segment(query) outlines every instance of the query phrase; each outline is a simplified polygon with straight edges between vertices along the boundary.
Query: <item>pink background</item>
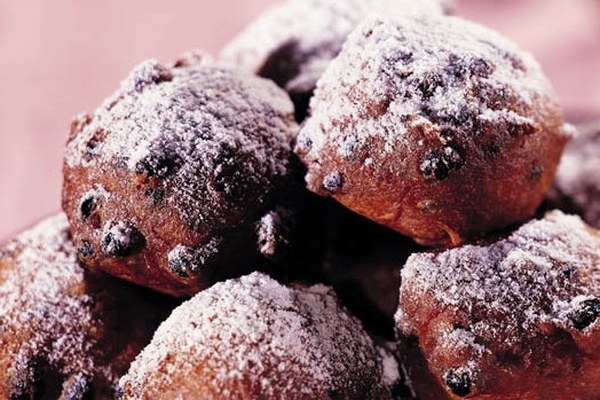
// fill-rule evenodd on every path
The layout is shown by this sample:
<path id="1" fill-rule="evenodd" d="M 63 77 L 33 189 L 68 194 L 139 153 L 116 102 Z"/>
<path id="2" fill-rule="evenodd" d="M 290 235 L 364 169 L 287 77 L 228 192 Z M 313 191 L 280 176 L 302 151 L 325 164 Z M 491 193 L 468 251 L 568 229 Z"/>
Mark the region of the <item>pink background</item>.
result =
<path id="1" fill-rule="evenodd" d="M 215 53 L 230 38 L 273 0 L 222 0 L 218 2 L 191 0 L 160 1 L 156 0 L 107 0 L 92 2 L 76 0 L 0 1 L 0 240 L 60 208 L 62 150 L 71 117 L 82 111 L 90 111 L 115 89 L 130 68 L 143 59 L 152 58 L 167 61 L 188 49 L 199 48 Z M 486 24 L 500 31 L 537 56 L 560 95 L 568 118 L 574 121 L 600 118 L 600 0 L 455 0 L 458 5 L 457 14 Z"/>

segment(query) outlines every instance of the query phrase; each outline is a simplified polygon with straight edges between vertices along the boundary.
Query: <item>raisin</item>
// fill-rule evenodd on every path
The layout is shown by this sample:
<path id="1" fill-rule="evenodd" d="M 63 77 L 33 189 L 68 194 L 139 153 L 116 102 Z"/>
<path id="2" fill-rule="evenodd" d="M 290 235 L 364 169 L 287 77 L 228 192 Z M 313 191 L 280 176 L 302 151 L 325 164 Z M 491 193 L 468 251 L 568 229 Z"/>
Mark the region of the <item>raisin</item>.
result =
<path id="1" fill-rule="evenodd" d="M 101 244 L 102 251 L 105 255 L 120 257 L 128 257 L 136 254 L 142 251 L 146 244 L 145 236 L 130 222 L 119 222 L 114 224 L 104 233 Z"/>
<path id="2" fill-rule="evenodd" d="M 218 248 L 222 240 L 214 238 L 207 243 L 196 248 L 192 248 L 187 246 L 179 245 L 169 252 L 168 257 L 168 266 L 172 273 L 183 278 L 188 278 L 200 275 L 212 257 L 218 253 Z"/>
<path id="3" fill-rule="evenodd" d="M 456 369 L 451 369 L 446 372 L 445 377 L 445 382 L 452 392 L 458 396 L 463 397 L 467 396 L 471 392 L 472 384 L 469 372 L 464 371 L 459 373 Z"/>
<path id="4" fill-rule="evenodd" d="M 87 193 L 84 197 L 80 204 L 80 209 L 81 215 L 84 221 L 85 221 L 93 214 L 97 207 L 98 203 L 96 196 L 92 193 Z"/>
<path id="5" fill-rule="evenodd" d="M 422 160 L 419 168 L 422 174 L 426 177 L 434 177 L 438 180 L 443 180 L 447 178 L 451 170 L 458 169 L 464 164 L 463 158 L 455 146 L 451 145 L 447 145 L 439 149 L 432 149 L 426 153 Z"/>
<path id="6" fill-rule="evenodd" d="M 323 180 L 322 184 L 324 189 L 330 193 L 335 193 L 342 188 L 344 182 L 342 174 L 339 171 L 335 171 L 328 174 Z"/>
<path id="7" fill-rule="evenodd" d="M 418 90 L 420 91 L 423 98 L 427 99 L 431 98 L 434 94 L 438 87 L 442 85 L 442 79 L 436 74 L 426 74 L 423 78 L 418 85 Z"/>
<path id="8" fill-rule="evenodd" d="M 194 264 L 194 255 L 192 250 L 188 247 L 182 246 L 178 246 L 168 254 L 168 264 L 169 268 L 173 274 L 177 275 L 183 278 L 189 278 L 191 274 L 190 272 L 194 271 L 198 268 Z"/>
<path id="9" fill-rule="evenodd" d="M 97 129 L 94 133 L 87 143 L 86 142 L 85 151 L 83 157 L 84 160 L 89 162 L 99 155 L 100 151 L 99 148 L 100 144 L 104 141 L 106 136 L 106 132 L 101 129 Z"/>
<path id="10" fill-rule="evenodd" d="M 163 154 L 152 153 L 136 163 L 135 168 L 136 174 L 144 180 L 150 177 L 154 177 L 161 179 L 175 173 L 179 166 L 179 163 L 174 159 Z"/>
<path id="11" fill-rule="evenodd" d="M 78 250 L 78 252 L 79 258 L 84 259 L 88 258 L 94 255 L 95 252 L 93 247 L 89 241 L 83 239 L 81 247 Z"/>
<path id="12" fill-rule="evenodd" d="M 574 327 L 579 330 L 582 330 L 586 328 L 596 321 L 600 315 L 600 299 L 596 298 L 583 301 L 579 306 L 579 310 L 569 316 L 570 319 Z"/>

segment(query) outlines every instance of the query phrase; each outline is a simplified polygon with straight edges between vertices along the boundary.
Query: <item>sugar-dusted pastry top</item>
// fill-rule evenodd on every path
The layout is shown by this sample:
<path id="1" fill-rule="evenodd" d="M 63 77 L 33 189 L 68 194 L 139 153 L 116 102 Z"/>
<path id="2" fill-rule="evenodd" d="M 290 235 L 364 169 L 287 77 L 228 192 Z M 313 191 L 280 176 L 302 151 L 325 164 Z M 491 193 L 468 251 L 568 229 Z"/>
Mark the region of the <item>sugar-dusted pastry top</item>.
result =
<path id="1" fill-rule="evenodd" d="M 456 243 L 530 217 L 541 201 L 552 180 L 561 150 L 567 139 L 561 112 L 549 83 L 532 57 L 493 31 L 459 18 L 421 16 L 390 18 L 373 15 L 365 20 L 349 37 L 338 57 L 332 61 L 318 83 L 311 105 L 310 115 L 302 126 L 295 150 L 308 168 L 306 179 L 309 189 L 320 194 L 329 195 L 355 211 L 412 237 L 425 244 Z"/>
<path id="2" fill-rule="evenodd" d="M 254 224 L 274 207 L 291 184 L 291 144 L 297 129 L 293 114 L 293 106 L 285 92 L 269 81 L 216 63 L 203 54 L 191 53 L 167 67 L 151 59 L 137 66 L 121 84 L 120 88 L 91 115 L 83 115 L 74 121 L 65 156 L 63 202 L 82 261 L 120 277 L 174 295 L 194 294 L 220 277 L 239 275 L 238 271 L 225 271 L 218 266 L 222 254 L 237 254 L 249 259 L 252 252 L 257 252 Z"/>
<path id="3" fill-rule="evenodd" d="M 71 241 L 65 216 L 61 214 L 46 220 L 12 240 L 0 250 L 0 397 L 10 399 L 62 398 L 67 399 L 111 399 L 116 381 L 147 342 L 165 312 L 150 300 L 150 295 L 103 274 L 92 274 L 80 267 L 77 261 L 77 252 Z"/>
<path id="4" fill-rule="evenodd" d="M 295 134 L 295 124 L 290 116 L 294 109 L 285 94 L 267 81 L 212 63 L 206 55 L 190 64 L 164 66 L 153 60 L 146 61 L 137 66 L 121 84 L 119 90 L 105 101 L 92 115 L 82 116 L 77 120 L 65 152 L 65 163 L 70 168 L 80 167 L 97 169 L 107 174 L 120 167 L 137 176 L 140 183 L 146 183 L 154 178 L 165 180 L 156 190 L 162 189 L 164 198 L 177 209 L 181 219 L 200 232 L 206 223 L 232 223 L 245 216 L 236 202 L 238 196 L 251 196 L 243 191 L 252 185 L 268 186 L 274 179 L 287 174 L 290 144 Z M 264 193 L 253 193 L 252 200 L 260 202 Z"/>
<path id="5" fill-rule="evenodd" d="M 396 327 L 401 339 L 409 344 L 416 339 L 430 370 L 449 392 L 459 396 L 472 395 L 508 396 L 543 395 L 554 391 L 570 398 L 590 398 L 591 393 L 598 393 L 600 334 L 600 233 L 579 219 L 553 210 L 542 219 L 530 221 L 505 238 L 486 245 L 468 245 L 436 253 L 421 253 L 411 256 L 402 271 L 402 285 L 400 291 L 400 306 L 396 316 Z"/>
<path id="6" fill-rule="evenodd" d="M 308 105 L 308 100 L 317 82 L 329 63 L 339 52 L 349 33 L 371 12 L 379 12 L 388 15 L 404 15 L 417 13 L 440 14 L 448 7 L 446 0 L 348 0 L 344 1 L 330 0 L 289 0 L 269 8 L 226 46 L 222 53 L 222 59 L 265 77 L 272 79 L 279 85 L 287 90 L 295 101 L 297 107 Z M 306 110 L 297 110 L 297 114 L 304 114 Z"/>
<path id="7" fill-rule="evenodd" d="M 154 398 L 167 399 L 201 392 L 206 399 L 244 399 L 259 398 L 282 399 L 372 399 L 389 398 L 387 384 L 396 379 L 393 371 L 384 372 L 378 351 L 358 321 L 341 308 L 332 290 L 322 285 L 305 288 L 293 288 L 285 287 L 263 274 L 255 273 L 238 279 L 219 283 L 200 293 L 176 309 L 157 331 L 152 341 L 134 362 L 128 373 L 120 382 L 124 399 Z"/>

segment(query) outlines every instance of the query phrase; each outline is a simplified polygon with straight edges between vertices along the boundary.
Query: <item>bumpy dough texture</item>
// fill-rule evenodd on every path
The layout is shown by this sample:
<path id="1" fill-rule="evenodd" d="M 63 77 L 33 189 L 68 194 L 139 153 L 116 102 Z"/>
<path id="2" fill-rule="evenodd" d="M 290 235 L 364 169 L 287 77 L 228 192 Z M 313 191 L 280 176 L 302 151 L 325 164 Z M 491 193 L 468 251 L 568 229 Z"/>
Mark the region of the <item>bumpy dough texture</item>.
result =
<path id="1" fill-rule="evenodd" d="M 283 286 L 261 273 L 254 273 L 245 277 L 216 284 L 180 306 L 158 329 L 152 341 L 133 363 L 128 373 L 120 382 L 122 399 L 153 399 L 196 398 L 200 392 L 203 399 L 377 399 L 389 398 L 390 394 L 384 384 L 383 368 L 376 348 L 357 320 L 340 307 L 332 290 L 322 285 L 295 289 Z"/>
<path id="2" fill-rule="evenodd" d="M 441 0 L 288 0 L 267 10 L 226 46 L 222 53 L 222 59 L 274 81 L 288 92 L 296 105 L 296 115 L 301 121 L 306 114 L 308 103 L 317 82 L 329 63 L 339 52 L 349 33 L 371 12 L 381 12 L 387 15 L 404 15 L 416 13 L 441 14 L 448 2 Z"/>
<path id="3" fill-rule="evenodd" d="M 118 281 L 108 275 L 91 273 L 81 268 L 77 261 L 77 253 L 70 239 L 66 217 L 58 214 L 17 237 L 0 250 L 0 398 L 13 400 L 44 399 L 77 400 L 114 398 L 117 380 L 127 369 L 134 358 L 150 340 L 152 334 L 167 311 L 146 291 Z"/>
<path id="4" fill-rule="evenodd" d="M 83 115 L 74 121 L 66 152 L 64 170 L 63 208 L 69 219 L 81 260 L 88 266 L 98 268 L 124 279 L 175 295 L 193 294 L 219 279 L 239 275 L 244 271 L 227 269 L 231 265 L 253 265 L 252 255 L 258 251 L 255 225 L 274 205 L 284 186 L 289 187 L 291 146 L 297 128 L 293 114 L 293 106 L 286 94 L 271 82 L 215 64 L 201 54 L 190 54 L 168 68 L 152 60 L 141 63 L 123 82 L 119 90 L 91 115 Z"/>
<path id="5" fill-rule="evenodd" d="M 560 163 L 552 190 L 549 196 L 551 206 L 558 207 L 567 212 L 579 214 L 588 224 L 600 229 L 600 123 L 596 123 L 589 126 L 581 127 L 578 134 L 566 147 Z"/>
<path id="6" fill-rule="evenodd" d="M 397 332 L 402 343 L 401 354 L 421 400 L 466 397 L 476 399 L 568 399 L 597 400 L 600 389 L 600 232 L 582 222 L 580 218 L 553 211 L 542 219 L 529 222 L 507 237 L 489 245 L 470 245 L 438 253 L 422 253 L 411 256 L 403 269 L 399 309 L 396 315 Z"/>
<path id="7" fill-rule="evenodd" d="M 457 244 L 469 237 L 479 235 L 531 217 L 551 184 L 560 155 L 568 136 L 564 131 L 562 116 L 551 89 L 539 66 L 530 56 L 488 29 L 454 17 L 388 19 L 372 15 L 351 34 L 339 56 L 333 61 L 319 82 L 311 104 L 311 114 L 301 129 L 295 151 L 309 168 L 306 178 L 309 190 L 331 196 L 352 210 L 409 236 L 424 244 Z"/>

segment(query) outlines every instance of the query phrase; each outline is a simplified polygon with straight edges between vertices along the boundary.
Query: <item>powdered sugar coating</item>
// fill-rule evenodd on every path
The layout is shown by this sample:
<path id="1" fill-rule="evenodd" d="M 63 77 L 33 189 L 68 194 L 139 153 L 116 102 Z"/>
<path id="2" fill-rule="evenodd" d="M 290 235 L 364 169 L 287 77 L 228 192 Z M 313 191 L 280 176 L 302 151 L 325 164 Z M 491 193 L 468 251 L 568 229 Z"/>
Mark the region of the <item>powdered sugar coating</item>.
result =
<path id="1" fill-rule="evenodd" d="M 583 127 L 581 132 L 567 145 L 557 172 L 554 185 L 554 194 L 561 207 L 566 207 L 567 210 L 581 215 L 584 220 L 591 225 L 600 228 L 600 125 L 596 125 L 587 128 Z"/>
<path id="2" fill-rule="evenodd" d="M 562 148 L 567 139 L 563 127 L 562 114 L 555 100 L 553 91 L 537 63 L 530 55 L 490 30 L 459 18 L 420 16 L 388 18 L 372 14 L 350 34 L 340 54 L 332 61 L 319 81 L 311 102 L 310 115 L 302 125 L 295 150 L 309 170 L 305 178 L 311 191 L 334 198 L 355 211 L 410 236 L 425 244 L 458 243 L 468 237 L 494 230 L 531 216 L 550 184 Z M 332 173 L 344 184 L 333 192 L 328 187 Z M 507 186 L 512 186 L 520 197 L 505 191 Z M 510 197 L 509 202 L 502 201 L 503 196 Z"/>
<path id="3" fill-rule="evenodd" d="M 143 310 L 133 290 L 115 282 L 108 298 L 103 286 L 113 281 L 103 276 L 91 276 L 77 263 L 77 253 L 71 241 L 66 218 L 61 214 L 48 219 L 17 237 L 0 250 L 0 373 L 0 398 L 35 398 L 62 394 L 66 398 L 81 399 L 91 396 L 100 399 L 107 398 L 118 377 L 145 343 L 150 331 L 152 307 Z M 119 326 L 113 311 L 116 301 L 126 302 L 120 311 L 136 314 L 128 317 L 129 327 Z"/>
<path id="4" fill-rule="evenodd" d="M 567 376 L 574 363 L 579 365 L 582 381 L 569 384 L 586 386 L 586 380 L 595 373 L 594 360 L 584 367 L 587 358 L 584 354 L 597 347 L 600 322 L 589 312 L 582 323 L 581 313 L 586 302 L 600 303 L 600 233 L 583 223 L 579 217 L 566 215 L 559 211 L 552 211 L 541 220 L 534 220 L 524 225 L 506 238 L 486 246 L 468 245 L 438 253 L 422 253 L 411 256 L 402 271 L 402 285 L 400 291 L 400 306 L 396 316 L 396 327 L 402 339 L 417 336 L 434 375 L 444 377 L 449 371 L 467 373 L 471 382 L 482 393 L 493 393 L 500 388 L 493 388 L 492 381 L 502 382 L 502 373 L 498 372 L 498 366 L 507 370 L 507 375 L 520 373 L 544 377 L 551 389 L 550 376 Z M 522 388 L 514 387 L 514 393 L 521 393 Z M 561 348 L 569 353 L 568 358 Z"/>
<path id="5" fill-rule="evenodd" d="M 80 286 L 84 279 L 84 271 L 77 265 L 76 254 L 68 238 L 68 225 L 63 214 L 45 221 L 32 230 L 26 232 L 7 245 L 0 254 L 0 258 L 5 263 L 12 253 L 17 255 L 13 262 L 20 267 L 7 271 L 4 267 L 0 287 L 0 325 L 13 329 L 19 326 L 35 326 L 32 330 L 33 334 L 13 356 L 17 356 L 12 367 L 16 370 L 26 369 L 32 354 L 44 354 L 50 363 L 58 364 L 65 359 L 73 362 L 61 366 L 63 374 L 68 375 L 79 373 L 93 375 L 95 367 L 94 360 L 89 357 L 93 344 L 88 335 L 89 328 L 97 325 L 99 321 L 94 321 L 90 312 L 92 298 L 86 294 L 70 295 L 67 290 Z M 7 335 L 3 340 L 9 340 L 11 335 Z"/>
<path id="6" fill-rule="evenodd" d="M 358 322 L 340 307 L 331 289 L 321 285 L 297 289 L 287 288 L 258 272 L 238 279 L 219 283 L 199 294 L 175 310 L 157 331 L 151 343 L 132 364 L 130 371 L 120 382 L 125 399 L 148 398 L 160 394 L 174 398 L 200 391 L 206 399 L 254 398 L 287 399 L 321 399 L 333 397 L 365 399 L 384 398 L 389 395 L 382 385 L 382 369 L 375 346 Z"/>
<path id="7" fill-rule="evenodd" d="M 105 168 L 127 167 L 128 171 L 160 176 L 176 173 L 168 196 L 185 221 L 195 227 L 212 218 L 223 222 L 225 215 L 213 215 L 205 210 L 199 211 L 198 198 L 210 198 L 216 203 L 227 201 L 246 180 L 264 184 L 287 173 L 290 144 L 295 134 L 295 125 L 291 117 L 293 108 L 286 96 L 269 82 L 203 60 L 197 64 L 168 68 L 153 60 L 146 61 L 137 66 L 121 84 L 121 88 L 96 111 L 91 119 L 69 142 L 65 156 L 67 167 Z M 240 171 L 229 171 L 233 165 L 239 167 Z M 220 177 L 229 172 L 236 177 Z M 139 171 L 145 167 L 152 171 Z M 211 186 L 210 179 L 216 180 Z"/>
<path id="8" fill-rule="evenodd" d="M 417 17 L 413 18 L 398 18 L 397 22 L 374 14 L 359 26 L 350 37 L 339 57 L 332 63 L 320 81 L 311 106 L 311 116 L 304 125 L 299 138 L 300 146 L 309 141 L 309 156 L 316 157 L 326 144 L 336 148 L 339 156 L 350 158 L 377 137 L 385 142 L 384 151 L 392 152 L 408 144 L 407 130 L 420 125 L 427 131 L 440 131 L 442 144 L 450 143 L 456 136 L 471 137 L 478 135 L 474 125 L 489 122 L 528 127 L 537 123 L 530 116 L 507 108 L 515 105 L 508 101 L 503 103 L 492 95 L 504 94 L 505 99 L 513 98 L 530 109 L 534 107 L 537 100 L 552 97 L 553 93 L 538 64 L 532 57 L 492 31 L 459 18 L 452 17 L 438 18 Z M 478 87 L 489 87 L 490 94 L 476 92 Z"/>
<path id="9" fill-rule="evenodd" d="M 445 1 L 433 0 L 288 0 L 270 8 L 228 44 L 222 52 L 222 59 L 265 77 L 272 79 L 293 96 L 310 96 L 317 81 L 333 58 L 338 54 L 349 33 L 371 12 L 380 12 L 386 15 L 403 15 L 419 13 L 440 14 L 447 5 Z"/>
<path id="10" fill-rule="evenodd" d="M 285 92 L 269 81 L 216 63 L 202 53 L 191 53 L 167 67 L 151 59 L 137 66 L 122 83 L 120 88 L 90 116 L 82 116 L 74 122 L 65 155 L 63 206 L 71 224 L 75 243 L 85 256 L 81 261 L 122 278 L 174 295 L 194 294 L 216 280 L 241 274 L 237 271 L 226 271 L 218 266 L 225 251 L 248 258 L 258 251 L 246 242 L 253 240 L 254 223 L 286 196 L 281 189 L 292 185 L 291 145 L 297 130 L 292 104 Z M 102 196 L 98 196 L 97 188 L 103 188 Z"/>

